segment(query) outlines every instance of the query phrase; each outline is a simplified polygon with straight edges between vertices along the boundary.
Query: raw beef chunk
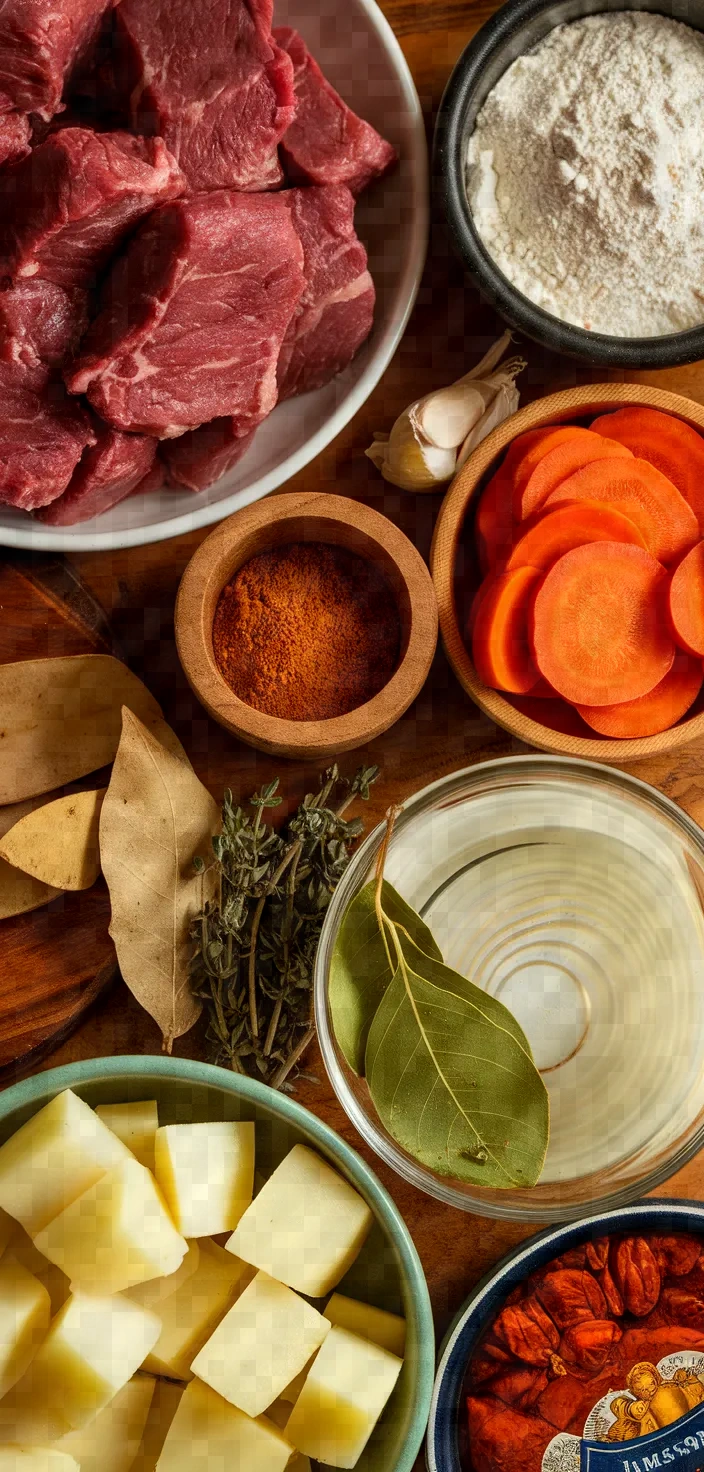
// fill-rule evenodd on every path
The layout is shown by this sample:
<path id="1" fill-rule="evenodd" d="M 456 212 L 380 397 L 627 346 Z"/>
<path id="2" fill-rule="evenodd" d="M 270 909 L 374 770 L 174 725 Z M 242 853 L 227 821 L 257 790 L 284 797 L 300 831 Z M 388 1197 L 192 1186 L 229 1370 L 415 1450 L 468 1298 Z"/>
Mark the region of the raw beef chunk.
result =
<path id="1" fill-rule="evenodd" d="M 118 56 L 117 72 L 122 74 L 122 90 L 130 98 L 131 122 L 138 132 L 161 135 L 177 159 L 193 190 L 230 187 L 245 191 L 276 189 L 283 180 L 276 149 L 294 114 L 293 70 L 289 58 L 271 39 L 273 0 L 146 0 L 123 0 L 115 15 Z"/>
<path id="2" fill-rule="evenodd" d="M 17 365 L 0 362 L 0 502 L 30 510 L 47 504 L 62 494 L 68 484 L 85 447 L 93 443 L 94 436 L 88 416 L 79 405 L 68 399 L 60 383 L 48 382 L 40 370 L 18 369 Z"/>
<path id="3" fill-rule="evenodd" d="M 283 138 L 281 152 L 287 174 L 291 181 L 318 184 L 346 184 L 356 195 L 373 179 L 386 173 L 398 159 L 395 148 L 377 133 L 375 129 L 351 110 L 327 80 L 299 34 L 289 27 L 274 29 L 274 39 L 293 61 L 297 111 Z"/>
<path id="4" fill-rule="evenodd" d="M 86 294 L 79 290 L 68 292 L 54 283 L 35 278 L 16 282 L 0 292 L 0 361 L 13 362 L 35 369 L 43 364 L 52 367 L 58 367 L 78 343 L 88 323 Z"/>
<path id="5" fill-rule="evenodd" d="M 195 491 L 206 489 L 235 466 L 251 443 L 254 434 L 253 430 L 244 434 L 238 433 L 236 420 L 225 416 L 162 446 L 162 454 L 168 470 L 169 484 Z"/>
<path id="6" fill-rule="evenodd" d="M 0 268 L 6 274 L 28 277 L 39 275 L 64 287 L 91 286 L 128 230 L 158 203 L 171 200 L 184 191 L 184 180 L 162 140 L 135 138 L 125 133 L 97 134 L 84 128 L 69 128 L 50 135 L 27 159 L 6 169 L 0 176 Z"/>
<path id="7" fill-rule="evenodd" d="M 354 230 L 354 199 L 347 186 L 333 186 L 290 190 L 283 197 L 290 206 L 294 223 L 303 247 L 306 287 L 286 333 L 278 365 L 279 397 L 283 399 L 325 385 L 348 364 L 371 331 L 375 300 L 374 284 L 367 267 L 367 255 Z"/>
<path id="8" fill-rule="evenodd" d="M 37 519 L 49 525 L 58 526 L 72 525 L 87 520 L 108 510 L 130 495 L 151 471 L 156 454 L 157 442 L 154 438 L 136 435 L 127 435 L 101 425 L 96 427 L 97 442 L 85 450 L 68 487 L 58 499 L 36 514 Z"/>
<path id="9" fill-rule="evenodd" d="M 195 196 L 158 209 L 140 229 L 107 285 L 105 309 L 85 339 L 79 360 L 66 377 L 71 392 L 85 393 L 101 417 L 118 429 L 173 438 L 223 415 L 233 416 L 242 435 L 257 425 L 272 409 L 277 399 L 276 366 L 285 332 L 304 288 L 303 251 L 289 210 L 281 195 L 247 195 L 225 190 Z"/>
<path id="10" fill-rule="evenodd" d="M 29 119 L 25 114 L 15 111 L 0 111 L 0 165 L 15 161 L 26 156 L 30 150 L 31 126 Z"/>
<path id="11" fill-rule="evenodd" d="M 23 112 L 34 112 L 49 120 L 59 109 L 65 80 L 92 41 L 109 0 L 2 0 L 0 7 L 0 89 L 10 97 L 13 106 Z"/>

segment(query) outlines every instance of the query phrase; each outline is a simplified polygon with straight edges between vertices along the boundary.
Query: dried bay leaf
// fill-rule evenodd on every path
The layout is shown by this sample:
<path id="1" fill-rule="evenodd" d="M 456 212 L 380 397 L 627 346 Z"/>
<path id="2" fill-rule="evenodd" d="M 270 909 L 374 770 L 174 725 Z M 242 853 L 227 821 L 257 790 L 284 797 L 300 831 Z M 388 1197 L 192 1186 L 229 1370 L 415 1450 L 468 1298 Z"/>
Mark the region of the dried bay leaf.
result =
<path id="1" fill-rule="evenodd" d="M 359 1076 L 363 1075 L 367 1038 L 374 1015 L 394 974 L 389 962 L 387 948 L 379 926 L 375 905 L 376 881 L 372 880 L 360 890 L 348 907 L 341 923 L 331 959 L 328 993 L 335 1036 L 349 1066 Z M 388 882 L 384 880 L 382 891 L 383 910 L 394 923 L 404 928 L 423 952 L 442 962 L 442 956 L 431 932 L 418 915 Z"/>
<path id="2" fill-rule="evenodd" d="M 0 804 L 9 804 L 49 791 L 95 771 L 114 760 L 122 728 L 122 706 L 126 706 L 149 726 L 162 719 L 160 707 L 141 681 L 122 662 L 108 655 L 90 654 L 40 660 L 30 660 L 0 665 Z"/>
<path id="3" fill-rule="evenodd" d="M 169 730 L 163 742 L 128 709 L 124 709 L 122 734 L 100 820 L 101 865 L 110 891 L 112 913 L 110 930 L 125 983 L 162 1030 L 165 1050 L 170 1053 L 174 1040 L 188 1031 L 198 1018 L 202 1004 L 194 998 L 189 983 L 190 923 L 214 892 L 216 876 L 211 839 L 221 829 L 219 808 L 196 775 L 176 736 Z M 205 873 L 194 872 L 194 857 L 203 858 Z"/>
<path id="4" fill-rule="evenodd" d="M 540 1178 L 549 1139 L 549 1103 L 546 1088 L 534 1064 L 523 1032 L 506 1008 L 450 968 L 423 953 L 398 931 L 393 945 L 398 963 L 394 978 L 386 990 L 370 1027 L 365 1060 L 366 1079 L 377 1111 L 386 1129 L 410 1154 L 432 1170 L 472 1184 L 495 1188 L 530 1187 Z"/>
<path id="5" fill-rule="evenodd" d="M 58 890 L 82 890 L 93 886 L 100 872 L 99 831 L 100 812 L 106 788 L 64 796 L 37 807 L 17 821 L 0 841 L 0 858 L 41 882 Z"/>
<path id="6" fill-rule="evenodd" d="M 39 881 L 0 858 L 0 921 L 38 909 L 62 892 Z M 33 799 L 0 808 L 0 839 L 41 803 L 42 799 Z"/>

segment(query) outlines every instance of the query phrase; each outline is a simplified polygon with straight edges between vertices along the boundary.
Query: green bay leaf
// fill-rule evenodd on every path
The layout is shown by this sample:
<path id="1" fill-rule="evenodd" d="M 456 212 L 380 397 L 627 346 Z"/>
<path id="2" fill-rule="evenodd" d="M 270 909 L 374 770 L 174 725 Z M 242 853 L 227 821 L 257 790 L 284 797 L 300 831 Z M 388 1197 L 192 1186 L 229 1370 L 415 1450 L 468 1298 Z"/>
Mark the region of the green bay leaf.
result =
<path id="1" fill-rule="evenodd" d="M 376 882 L 372 880 L 358 892 L 345 913 L 338 933 L 331 960 L 328 989 L 334 1034 L 346 1061 L 357 1075 L 363 1075 L 368 1032 L 376 1011 L 393 976 L 393 967 L 389 965 L 387 948 L 381 933 L 375 909 Z M 430 931 L 416 912 L 388 882 L 383 881 L 382 902 L 385 914 L 411 938 L 420 952 L 441 962 L 442 956 Z M 393 946 L 389 939 L 388 944 L 393 956 Z"/>
<path id="2" fill-rule="evenodd" d="M 423 954 L 399 934 L 398 967 L 379 1004 L 369 1031 L 365 1062 L 366 1078 L 377 1112 L 387 1130 L 409 1154 L 434 1171 L 476 1185 L 497 1188 L 529 1187 L 536 1183 L 542 1171 L 549 1135 L 549 1105 L 547 1093 L 520 1028 L 507 1009 L 455 972 Z"/>

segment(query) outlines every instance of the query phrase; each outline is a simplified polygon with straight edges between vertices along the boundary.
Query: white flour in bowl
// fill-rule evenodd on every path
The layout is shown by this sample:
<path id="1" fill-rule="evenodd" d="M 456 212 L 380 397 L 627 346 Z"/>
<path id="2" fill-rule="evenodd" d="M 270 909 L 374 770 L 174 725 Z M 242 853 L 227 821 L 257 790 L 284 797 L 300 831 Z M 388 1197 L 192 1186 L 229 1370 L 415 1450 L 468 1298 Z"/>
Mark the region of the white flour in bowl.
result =
<path id="1" fill-rule="evenodd" d="M 680 331 L 704 323 L 704 34 L 663 16 L 636 11 L 597 15 L 555 28 L 535 49 L 512 64 L 488 97 L 477 118 L 468 149 L 468 193 L 476 228 L 495 263 L 516 288 L 546 311 L 581 328 L 618 336 L 656 336 Z"/>

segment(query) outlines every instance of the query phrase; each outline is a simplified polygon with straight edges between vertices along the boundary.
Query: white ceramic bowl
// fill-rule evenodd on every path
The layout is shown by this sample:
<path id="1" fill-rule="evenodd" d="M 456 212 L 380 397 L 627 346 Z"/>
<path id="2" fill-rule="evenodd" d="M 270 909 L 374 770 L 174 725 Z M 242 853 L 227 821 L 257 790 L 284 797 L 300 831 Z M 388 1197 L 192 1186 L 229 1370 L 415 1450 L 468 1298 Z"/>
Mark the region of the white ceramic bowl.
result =
<path id="1" fill-rule="evenodd" d="M 50 551 L 93 550 L 135 546 L 163 540 L 211 524 L 271 492 L 308 464 L 336 437 L 369 397 L 393 357 L 415 301 L 426 255 L 428 230 L 428 174 L 426 138 L 419 99 L 401 48 L 375 0 L 275 0 L 275 23 L 298 28 L 328 77 L 352 107 L 373 124 L 400 149 L 401 167 L 361 197 L 356 214 L 357 228 L 368 249 L 370 267 L 377 289 L 377 311 L 372 335 L 347 370 L 325 388 L 280 405 L 259 430 L 249 450 L 232 472 L 201 494 L 168 490 L 128 499 L 107 513 L 72 528 L 51 528 L 10 507 L 0 506 L 0 545 Z"/>

